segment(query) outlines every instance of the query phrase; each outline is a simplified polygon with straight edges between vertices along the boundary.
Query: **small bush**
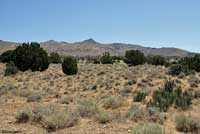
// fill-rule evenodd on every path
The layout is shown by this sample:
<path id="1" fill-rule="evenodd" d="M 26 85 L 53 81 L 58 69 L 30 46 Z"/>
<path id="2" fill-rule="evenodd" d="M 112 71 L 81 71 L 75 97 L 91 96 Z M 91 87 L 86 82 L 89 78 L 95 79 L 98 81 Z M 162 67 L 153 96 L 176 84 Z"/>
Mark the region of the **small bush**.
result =
<path id="1" fill-rule="evenodd" d="M 32 95 L 31 95 L 27 98 L 27 102 L 39 102 L 42 98 L 40 94 L 34 94 Z"/>
<path id="2" fill-rule="evenodd" d="M 93 64 L 100 64 L 101 63 L 100 60 L 96 59 L 94 59 Z"/>
<path id="3" fill-rule="evenodd" d="M 73 109 L 67 109 L 67 110 L 55 105 L 44 105 L 46 106 L 41 105 L 41 106 L 34 107 L 32 110 L 28 111 L 24 111 L 17 113 L 16 118 L 18 123 L 25 123 L 29 121 L 31 122 L 38 123 L 49 132 L 56 131 L 57 129 L 61 129 L 67 127 L 71 127 L 78 123 L 79 118 L 79 114 Z"/>
<path id="4" fill-rule="evenodd" d="M 183 66 L 180 64 L 174 64 L 170 66 L 169 69 L 169 74 L 171 75 L 175 75 L 173 76 L 181 74 L 182 71 L 183 73 Z"/>
<path id="5" fill-rule="evenodd" d="M 81 117 L 93 117 L 99 112 L 99 108 L 96 103 L 97 102 L 95 102 L 91 100 L 82 100 L 84 101 L 80 101 L 77 109 Z"/>
<path id="6" fill-rule="evenodd" d="M 105 52 L 101 58 L 100 60 L 102 64 L 113 64 L 113 60 L 112 57 L 111 57 L 109 52 Z"/>
<path id="7" fill-rule="evenodd" d="M 73 57 L 67 56 L 69 57 L 65 57 L 62 63 L 62 67 L 63 73 L 65 73 L 67 75 L 72 75 L 77 74 L 78 70 L 77 60 Z"/>
<path id="8" fill-rule="evenodd" d="M 165 134 L 163 127 L 162 128 L 159 124 L 151 123 L 144 123 L 146 124 L 141 124 L 138 126 L 134 128 L 133 127 L 132 134 Z"/>
<path id="9" fill-rule="evenodd" d="M 190 116 L 186 116 L 182 114 L 175 117 L 175 119 L 176 128 L 179 132 L 190 133 L 198 133 L 200 129 L 200 124 L 199 120 L 196 119 Z"/>
<path id="10" fill-rule="evenodd" d="M 62 62 L 61 58 L 59 54 L 55 52 L 54 52 L 50 54 L 49 58 L 49 62 L 52 63 L 57 64 Z"/>
<path id="11" fill-rule="evenodd" d="M 105 98 L 103 102 L 103 107 L 107 109 L 112 108 L 110 109 L 115 109 L 123 105 L 123 99 L 118 97 L 108 96 L 110 97 Z"/>
<path id="12" fill-rule="evenodd" d="M 16 67 L 12 61 L 10 61 L 10 62 L 6 64 L 6 68 L 4 74 L 6 76 L 12 75 L 17 73 L 18 72 L 18 68 Z"/>
<path id="13" fill-rule="evenodd" d="M 183 93 L 181 93 L 177 94 L 175 102 L 175 107 L 178 108 L 182 108 L 180 109 L 185 110 L 189 109 L 189 108 L 192 103 L 192 98 L 193 98 L 192 94 L 186 91 Z"/>
<path id="14" fill-rule="evenodd" d="M 105 124 L 111 121 L 112 119 L 111 114 L 107 112 L 103 111 L 99 112 L 95 117 L 96 121 L 97 121 L 102 124 Z"/>
<path id="15" fill-rule="evenodd" d="M 146 93 L 143 91 L 138 91 L 136 95 L 135 97 L 134 95 L 134 100 L 135 102 L 139 102 L 143 101 L 146 97 Z"/>
<path id="16" fill-rule="evenodd" d="M 20 111 L 16 114 L 15 118 L 16 116 L 16 122 L 19 123 L 25 123 L 29 121 L 30 119 L 30 111 Z"/>

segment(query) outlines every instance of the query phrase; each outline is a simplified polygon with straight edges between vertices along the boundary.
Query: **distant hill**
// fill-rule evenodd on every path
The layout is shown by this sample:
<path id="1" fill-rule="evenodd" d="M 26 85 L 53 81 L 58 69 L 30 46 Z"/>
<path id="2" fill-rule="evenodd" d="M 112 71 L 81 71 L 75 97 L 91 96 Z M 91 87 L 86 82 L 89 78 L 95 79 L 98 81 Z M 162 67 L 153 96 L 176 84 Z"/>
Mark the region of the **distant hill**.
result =
<path id="1" fill-rule="evenodd" d="M 88 56 L 97 56 L 102 55 L 103 52 L 109 52 L 113 55 L 124 55 L 125 53 L 125 51 L 133 49 L 138 50 L 142 52 L 146 55 L 158 55 L 166 57 L 181 57 L 190 56 L 194 55 L 194 53 L 184 50 L 176 48 L 169 47 L 163 48 L 155 48 L 145 47 L 140 45 L 130 44 L 119 43 L 105 44 L 99 43 L 92 39 L 88 39 L 81 42 L 70 43 L 66 42 L 60 42 L 52 40 L 47 41 L 45 42 L 41 42 L 41 46 L 46 50 L 49 52 L 57 52 L 62 55 L 70 55 L 83 57 Z M 5 52 L 3 51 L 14 49 L 20 43 L 10 42 L 0 40 L 0 53 Z"/>

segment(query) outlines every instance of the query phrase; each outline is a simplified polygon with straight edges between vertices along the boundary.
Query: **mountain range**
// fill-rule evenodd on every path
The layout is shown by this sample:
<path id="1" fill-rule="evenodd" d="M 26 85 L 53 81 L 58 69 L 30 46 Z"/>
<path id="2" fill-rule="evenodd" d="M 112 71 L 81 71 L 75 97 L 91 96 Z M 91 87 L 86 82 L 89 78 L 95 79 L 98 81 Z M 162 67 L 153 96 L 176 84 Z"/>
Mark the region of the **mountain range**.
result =
<path id="1" fill-rule="evenodd" d="M 158 55 L 166 57 L 180 57 L 191 56 L 195 54 L 195 53 L 180 49 L 171 47 L 153 48 L 149 47 L 145 47 L 141 45 L 131 44 L 119 43 L 103 44 L 96 41 L 92 39 L 88 39 L 83 41 L 79 42 L 70 43 L 61 41 L 57 41 L 51 40 L 43 42 L 40 42 L 42 48 L 43 47 L 47 52 L 51 53 L 52 52 L 56 52 L 60 54 L 61 55 L 70 55 L 82 57 L 91 56 L 99 56 L 103 54 L 105 52 L 110 52 L 112 56 L 113 55 L 116 55 L 123 56 L 127 50 L 132 50 L 130 49 L 138 50 L 142 52 L 146 55 Z M 20 43 L 6 41 L 0 40 L 0 53 L 1 53 L 7 50 L 11 50 L 16 48 Z"/>

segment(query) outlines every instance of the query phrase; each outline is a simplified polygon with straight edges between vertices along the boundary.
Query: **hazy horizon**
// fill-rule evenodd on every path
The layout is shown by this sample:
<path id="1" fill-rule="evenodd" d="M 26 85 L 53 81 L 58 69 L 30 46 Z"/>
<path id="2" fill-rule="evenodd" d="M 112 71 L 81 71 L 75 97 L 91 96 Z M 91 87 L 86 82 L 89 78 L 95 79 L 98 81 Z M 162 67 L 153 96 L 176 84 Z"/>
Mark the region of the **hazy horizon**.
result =
<path id="1" fill-rule="evenodd" d="M 153 1 L 143 0 L 142 1 L 130 0 L 117 1 L 113 0 L 106 1 L 106 0 L 97 1 L 91 0 L 58 0 L 60 1 L 52 0 L 19 0 L 15 1 L 9 0 L 0 0 L 0 14 L 1 18 L 0 25 L 0 40 L 19 42 L 37 41 L 40 42 L 50 40 L 73 42 L 82 41 L 91 38 L 100 43 L 122 43 L 144 45 L 142 46 L 155 48 L 168 47 L 174 47 L 194 52 L 199 52 L 200 50 L 198 35 L 200 35 L 200 30 L 199 26 L 200 20 L 200 8 L 199 10 L 200 1 L 187 1 L 175 0 L 161 1 L 157 0 Z"/>

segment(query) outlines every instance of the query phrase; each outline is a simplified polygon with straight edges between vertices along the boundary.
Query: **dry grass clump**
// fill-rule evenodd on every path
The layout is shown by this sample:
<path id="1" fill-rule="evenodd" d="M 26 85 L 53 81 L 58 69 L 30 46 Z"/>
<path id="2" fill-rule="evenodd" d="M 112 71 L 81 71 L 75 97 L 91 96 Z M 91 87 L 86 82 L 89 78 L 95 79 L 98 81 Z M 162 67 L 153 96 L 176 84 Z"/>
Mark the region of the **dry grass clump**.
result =
<path id="1" fill-rule="evenodd" d="M 31 111 L 27 110 L 21 111 L 16 115 L 16 119 L 18 123 L 25 123 L 29 121 L 32 122 L 38 123 L 44 128 L 48 130 L 46 131 L 56 131 L 57 129 L 61 129 L 67 127 L 71 127 L 78 123 L 79 117 L 77 113 L 73 110 L 66 109 L 55 105 L 42 105 L 34 108 Z"/>
<path id="2" fill-rule="evenodd" d="M 27 102 L 37 102 L 41 101 L 42 97 L 41 94 L 37 93 L 31 95 L 27 98 Z"/>
<path id="3" fill-rule="evenodd" d="M 126 115 L 129 119 L 137 122 L 140 121 L 149 121 L 161 124 L 164 124 L 164 122 L 166 118 L 164 115 L 159 112 L 158 111 L 157 109 L 152 107 L 150 109 L 150 107 L 146 109 L 147 108 L 139 107 L 139 105 L 132 105 L 128 111 Z"/>
<path id="4" fill-rule="evenodd" d="M 62 104 L 71 104 L 69 103 L 73 102 L 73 97 L 69 96 L 62 96 L 58 102 Z"/>
<path id="5" fill-rule="evenodd" d="M 107 112 L 102 110 L 102 111 L 97 114 L 96 113 L 95 120 L 102 124 L 108 123 L 109 122 L 113 120 L 113 115 L 112 117 L 111 113 Z"/>
<path id="6" fill-rule="evenodd" d="M 200 132 L 200 120 L 197 119 L 191 116 L 187 116 L 183 114 L 179 114 L 181 115 L 177 115 L 175 118 L 176 129 L 180 132 L 189 133 L 196 133 Z"/>
<path id="7" fill-rule="evenodd" d="M 164 128 L 158 124 L 154 123 L 147 122 L 143 124 L 139 124 L 137 127 L 133 128 L 132 133 L 133 134 L 165 134 Z"/>
<path id="8" fill-rule="evenodd" d="M 103 100 L 103 107 L 107 109 L 114 109 L 118 108 L 124 104 L 124 99 L 120 97 L 109 96 L 107 97 Z"/>
<path id="9" fill-rule="evenodd" d="M 82 100 L 78 102 L 77 110 L 81 117 L 93 117 L 99 112 L 99 108 L 97 104 L 94 100 L 89 99 L 87 100 Z"/>

